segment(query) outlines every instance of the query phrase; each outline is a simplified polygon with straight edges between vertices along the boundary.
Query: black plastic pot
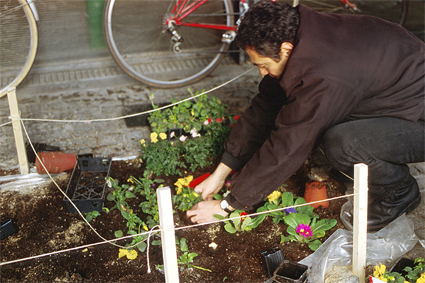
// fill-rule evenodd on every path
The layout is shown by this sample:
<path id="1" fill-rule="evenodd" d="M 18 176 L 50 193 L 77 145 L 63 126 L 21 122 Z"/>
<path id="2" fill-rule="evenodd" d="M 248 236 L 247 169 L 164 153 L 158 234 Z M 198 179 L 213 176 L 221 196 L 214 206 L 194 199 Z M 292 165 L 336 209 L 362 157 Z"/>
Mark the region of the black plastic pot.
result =
<path id="1" fill-rule="evenodd" d="M 301 283 L 305 282 L 307 278 L 307 274 L 308 266 L 294 262 L 286 260 L 285 259 L 275 271 L 273 277 L 274 282 L 287 283 Z"/>
<path id="2" fill-rule="evenodd" d="M 109 176 L 112 158 L 99 157 L 97 158 L 80 158 L 78 159 L 71 176 L 66 192 L 67 195 L 80 211 L 84 213 L 96 211 L 101 212 L 106 194 L 106 181 Z M 64 201 L 70 213 L 78 213 L 75 208 L 65 196 Z"/>
<path id="3" fill-rule="evenodd" d="M 396 263 L 391 269 L 390 272 L 397 272 L 401 274 L 404 278 L 407 274 L 408 273 L 402 270 L 406 267 L 414 267 L 414 261 L 410 259 L 404 258 L 400 258 Z"/>
<path id="4" fill-rule="evenodd" d="M 275 247 L 275 248 L 261 252 L 262 262 L 268 278 L 272 277 L 274 272 L 280 265 L 284 260 L 284 257 L 282 252 L 279 248 Z"/>

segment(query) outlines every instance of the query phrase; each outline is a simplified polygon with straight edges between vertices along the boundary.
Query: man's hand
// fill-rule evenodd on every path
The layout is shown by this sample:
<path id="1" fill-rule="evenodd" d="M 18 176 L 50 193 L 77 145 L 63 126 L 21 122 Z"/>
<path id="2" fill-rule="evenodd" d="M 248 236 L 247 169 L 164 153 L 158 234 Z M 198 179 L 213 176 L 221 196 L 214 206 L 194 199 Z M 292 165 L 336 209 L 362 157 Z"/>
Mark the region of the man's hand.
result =
<path id="1" fill-rule="evenodd" d="M 213 199 L 213 195 L 219 192 L 223 186 L 226 178 L 230 173 L 232 170 L 231 168 L 222 163 L 220 163 L 212 175 L 211 175 L 195 188 L 195 192 L 203 194 L 202 195 L 203 200 L 208 201 L 214 200 Z"/>
<path id="2" fill-rule="evenodd" d="M 229 215 L 222 209 L 221 210 L 220 204 L 221 200 L 212 200 L 210 201 L 204 201 L 200 202 L 193 206 L 192 210 L 187 211 L 187 217 L 194 223 L 202 223 L 216 221 L 219 220 L 213 216 L 217 214 L 224 216 L 225 216 Z"/>

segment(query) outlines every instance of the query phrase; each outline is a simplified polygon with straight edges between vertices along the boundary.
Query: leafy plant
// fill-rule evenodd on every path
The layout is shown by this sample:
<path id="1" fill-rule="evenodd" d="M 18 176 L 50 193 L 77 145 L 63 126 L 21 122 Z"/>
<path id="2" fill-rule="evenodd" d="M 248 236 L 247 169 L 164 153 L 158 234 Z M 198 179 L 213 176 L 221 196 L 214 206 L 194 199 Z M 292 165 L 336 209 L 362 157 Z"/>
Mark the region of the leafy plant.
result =
<path id="1" fill-rule="evenodd" d="M 126 207 L 127 205 L 126 199 L 133 198 L 137 197 L 130 191 L 134 188 L 133 187 L 127 184 L 119 185 L 117 180 L 112 178 L 113 177 L 108 177 L 107 182 L 108 186 L 114 189 L 112 192 L 107 195 L 107 200 L 109 201 L 113 201 L 117 204 L 111 208 L 111 210 L 117 208 L 120 210 Z"/>
<path id="2" fill-rule="evenodd" d="M 191 171 L 195 171 L 198 167 L 203 168 L 208 165 L 212 165 L 212 151 L 213 145 L 212 140 L 204 136 L 193 139 L 189 139 L 185 141 L 180 143 L 182 155 L 186 163 L 188 164 Z"/>
<path id="3" fill-rule="evenodd" d="M 167 129 L 176 128 L 181 128 L 188 132 L 195 128 L 199 133 L 203 127 L 203 122 L 210 118 L 215 119 L 226 116 L 226 106 L 222 104 L 218 98 L 214 97 L 208 98 L 208 95 L 202 95 L 197 98 L 194 98 L 193 101 L 185 101 L 168 108 L 158 111 L 152 112 L 148 118 L 148 120 L 153 131 L 159 133 L 165 133 Z M 151 94 L 150 98 L 153 108 L 158 109 L 159 107 L 153 103 L 154 96 Z M 193 96 L 199 95 L 198 90 L 194 95 L 189 88 L 188 91 Z M 180 102 L 172 98 L 170 102 L 174 103 Z"/>
<path id="4" fill-rule="evenodd" d="M 211 272 L 211 270 L 194 265 L 193 266 L 194 258 L 199 255 L 198 254 L 193 252 L 194 253 L 189 253 L 188 248 L 188 246 L 185 238 L 180 239 L 180 242 L 176 236 L 176 244 L 177 246 L 183 254 L 179 256 L 178 260 L 178 264 L 184 265 L 188 267 L 188 268 L 192 267 L 203 270 Z"/>
<path id="5" fill-rule="evenodd" d="M 91 212 L 85 213 L 86 218 L 87 222 L 91 222 L 91 221 L 101 215 L 100 214 L 98 211 L 93 211 Z"/>
<path id="6" fill-rule="evenodd" d="M 148 146 L 143 138 L 141 141 L 141 158 L 145 164 L 145 169 L 148 173 L 152 173 L 158 175 L 165 174 L 166 176 L 171 175 L 181 175 L 180 168 L 186 168 L 186 165 L 180 159 L 180 147 L 174 146 L 174 142 L 169 142 L 165 133 L 158 134 L 154 132 L 150 134 L 151 140 Z"/>
<path id="7" fill-rule="evenodd" d="M 273 222 L 277 224 L 282 221 L 284 217 L 292 213 L 301 213 L 306 214 L 312 218 L 319 217 L 313 211 L 313 207 L 309 205 L 301 206 L 295 208 L 291 208 L 279 210 L 276 209 L 290 207 L 306 203 L 305 199 L 301 197 L 295 197 L 291 192 L 285 192 L 281 193 L 278 189 L 271 194 L 267 197 L 265 204 L 261 207 L 257 209 L 257 212 L 263 212 L 265 211 L 276 210 L 278 211 L 273 211 L 267 214 L 263 214 L 263 218 L 268 215 L 273 218 Z"/>
<path id="8" fill-rule="evenodd" d="M 337 224 L 337 219 L 324 219 L 317 221 L 316 217 L 312 219 L 309 215 L 302 213 L 298 212 L 296 213 L 292 213 L 288 215 L 283 217 L 285 224 L 288 225 L 287 231 L 289 236 L 281 235 L 281 243 L 288 241 L 297 241 L 303 243 L 307 243 L 310 249 L 314 251 L 320 247 L 321 241 L 317 239 L 325 236 L 325 232 L 333 227 Z"/>
<path id="9" fill-rule="evenodd" d="M 203 200 L 201 196 L 197 193 L 191 188 L 186 186 L 181 188 L 181 190 L 177 190 L 176 194 L 172 197 L 173 203 L 175 204 L 176 208 L 184 212 L 189 210 L 197 203 Z"/>
<path id="10" fill-rule="evenodd" d="M 420 278 L 422 281 L 422 283 L 425 283 L 425 260 L 423 257 L 419 257 L 415 259 L 413 268 L 409 266 L 405 267 L 404 271 L 407 272 L 406 278 L 410 281 L 408 282 L 419 282 Z"/>
<path id="11" fill-rule="evenodd" d="M 233 234 L 234 233 L 238 232 L 249 231 L 257 227 L 264 219 L 264 218 L 258 216 L 254 218 L 249 217 L 245 211 L 240 210 L 236 210 L 230 214 L 228 218 L 235 218 L 230 220 L 224 221 L 225 223 L 224 227 L 226 231 Z M 220 215 L 215 215 L 215 217 L 221 220 L 223 220 L 227 218 Z"/>

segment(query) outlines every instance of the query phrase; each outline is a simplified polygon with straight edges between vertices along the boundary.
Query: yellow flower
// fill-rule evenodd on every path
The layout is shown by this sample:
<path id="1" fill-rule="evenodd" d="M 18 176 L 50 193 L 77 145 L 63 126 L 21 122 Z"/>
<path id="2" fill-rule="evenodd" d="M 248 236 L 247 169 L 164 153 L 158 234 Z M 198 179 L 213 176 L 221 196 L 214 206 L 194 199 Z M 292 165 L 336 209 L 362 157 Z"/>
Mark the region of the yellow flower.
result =
<path id="1" fill-rule="evenodd" d="M 191 115 L 194 116 L 195 115 L 194 110 L 191 110 Z"/>
<path id="2" fill-rule="evenodd" d="M 381 281 L 387 282 L 387 278 L 384 277 L 384 274 L 386 270 L 386 266 L 382 264 L 379 265 L 381 266 L 376 265 L 375 267 L 375 271 L 373 272 L 373 276 L 378 279 L 383 280 Z"/>
<path id="3" fill-rule="evenodd" d="M 142 146 L 146 146 L 145 143 L 145 139 L 142 139 L 141 138 L 140 143 Z"/>
<path id="4" fill-rule="evenodd" d="M 148 231 L 148 227 L 145 225 L 143 225 L 143 229 L 147 231 Z"/>
<path id="5" fill-rule="evenodd" d="M 181 193 L 184 186 L 187 187 L 188 187 L 190 183 L 193 179 L 193 175 L 190 175 L 184 178 L 179 178 L 175 184 L 174 184 L 177 188 L 177 189 L 176 193 L 179 194 Z"/>
<path id="6" fill-rule="evenodd" d="M 200 196 L 199 195 L 198 193 L 194 192 L 193 191 L 193 195 L 196 197 Z"/>
<path id="7" fill-rule="evenodd" d="M 269 201 L 269 202 L 273 202 L 274 201 L 282 195 L 283 194 L 279 191 L 276 190 L 270 194 L 267 198 Z"/>
<path id="8" fill-rule="evenodd" d="M 161 133 L 160 132 L 159 137 L 163 140 L 167 139 L 167 135 L 165 133 Z"/>
<path id="9" fill-rule="evenodd" d="M 132 260 L 138 257 L 136 256 L 138 255 L 136 250 L 130 250 L 130 251 L 126 249 L 119 249 L 119 258 L 126 256 L 128 258 L 126 259 Z"/>
<path id="10" fill-rule="evenodd" d="M 156 132 L 152 132 L 150 135 L 151 141 L 152 143 L 156 143 L 158 140 L 158 134 Z"/>
<path id="11" fill-rule="evenodd" d="M 425 273 L 422 273 L 420 277 L 420 278 L 417 279 L 416 283 L 425 283 Z"/>
<path id="12" fill-rule="evenodd" d="M 132 177 L 128 178 L 127 182 L 132 183 L 134 183 L 133 179 L 131 178 Z"/>

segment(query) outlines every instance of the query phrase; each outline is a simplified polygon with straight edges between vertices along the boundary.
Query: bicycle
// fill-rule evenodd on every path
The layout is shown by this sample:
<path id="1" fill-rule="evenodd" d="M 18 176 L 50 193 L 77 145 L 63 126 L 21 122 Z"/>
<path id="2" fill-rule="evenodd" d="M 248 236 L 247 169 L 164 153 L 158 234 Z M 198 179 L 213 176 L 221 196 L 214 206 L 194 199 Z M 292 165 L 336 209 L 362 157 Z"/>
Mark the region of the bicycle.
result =
<path id="1" fill-rule="evenodd" d="M 128 75 L 141 82 L 150 86 L 164 88 L 171 88 L 185 86 L 201 80 L 213 71 L 227 53 L 239 51 L 237 50 L 228 50 L 236 35 L 236 29 L 235 20 L 241 16 L 249 7 L 245 0 L 236 1 L 225 0 L 107 0 L 105 5 L 103 21 L 105 40 L 114 60 Z M 339 4 L 331 3 L 324 1 L 305 0 L 309 6 L 316 10 L 341 13 L 348 12 L 352 13 L 361 12 L 359 8 L 348 0 L 336 0 Z M 401 19 L 404 23 L 407 12 L 407 0 L 402 0 Z"/>
<path id="2" fill-rule="evenodd" d="M 129 75 L 141 82 L 154 87 L 169 88 L 184 86 L 200 80 L 210 74 L 226 55 L 239 50 L 229 50 L 236 33 L 236 21 L 249 7 L 243 0 L 106 0 L 103 22 L 106 42 L 112 56 L 118 65 Z M 30 71 L 36 57 L 38 45 L 38 32 L 37 23 L 39 19 L 35 4 L 36 0 L 0 0 L 0 75 L 0 98 L 6 94 L 9 88 L 18 86 Z M 331 12 L 356 12 L 357 8 L 347 0 L 300 0 L 316 10 Z M 401 0 L 401 24 L 406 19 L 408 0 Z M 389 0 L 388 3 L 395 3 L 399 0 Z"/>
<path id="3" fill-rule="evenodd" d="M 38 31 L 37 27 L 38 13 L 32 0 L 0 0 L 0 34 L 0 49 L 1 53 L 0 60 L 1 85 L 0 90 L 0 98 L 6 94 L 9 88 L 18 86 L 28 74 L 34 62 L 36 56 L 38 45 Z M 3 28 L 7 26 L 9 28 Z"/>

